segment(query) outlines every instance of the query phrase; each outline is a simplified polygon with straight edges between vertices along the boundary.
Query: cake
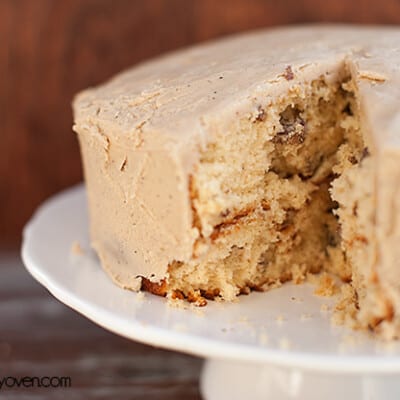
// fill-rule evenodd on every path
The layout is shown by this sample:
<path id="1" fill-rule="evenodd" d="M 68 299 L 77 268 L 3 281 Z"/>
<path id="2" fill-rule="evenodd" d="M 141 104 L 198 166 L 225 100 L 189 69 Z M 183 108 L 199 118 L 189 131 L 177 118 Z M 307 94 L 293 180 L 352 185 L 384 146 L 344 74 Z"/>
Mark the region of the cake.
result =
<path id="1" fill-rule="evenodd" d="M 171 298 L 203 305 L 209 300 L 217 298 L 229 301 L 252 290 L 264 291 L 291 280 L 300 283 L 311 274 L 326 273 L 342 281 L 351 307 L 342 306 L 344 312 L 352 313 L 357 325 L 386 338 L 398 338 L 400 332 L 400 28 L 366 27 L 328 25 L 281 28 L 238 35 L 184 49 L 141 64 L 118 75 L 102 85 L 83 91 L 74 100 L 75 129 L 80 143 L 89 204 L 91 240 L 104 268 L 116 284 L 135 291 L 143 290 Z"/>

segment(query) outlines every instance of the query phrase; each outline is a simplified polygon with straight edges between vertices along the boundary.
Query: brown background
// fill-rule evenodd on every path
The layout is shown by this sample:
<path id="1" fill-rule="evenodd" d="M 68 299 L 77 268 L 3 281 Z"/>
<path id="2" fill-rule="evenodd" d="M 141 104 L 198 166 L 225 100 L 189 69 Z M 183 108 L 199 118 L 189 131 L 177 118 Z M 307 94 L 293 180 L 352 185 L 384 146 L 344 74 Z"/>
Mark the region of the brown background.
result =
<path id="1" fill-rule="evenodd" d="M 172 49 L 238 31 L 281 24 L 328 21 L 400 24 L 400 0 L 326 0 L 146 0 L 0 0 L 0 130 L 1 134 L 0 179 L 0 247 L 16 247 L 20 243 L 22 227 L 38 204 L 51 194 L 81 180 L 81 171 L 77 141 L 71 130 L 72 120 L 70 105 L 74 93 L 90 85 L 97 84 L 120 70 L 147 58 Z"/>

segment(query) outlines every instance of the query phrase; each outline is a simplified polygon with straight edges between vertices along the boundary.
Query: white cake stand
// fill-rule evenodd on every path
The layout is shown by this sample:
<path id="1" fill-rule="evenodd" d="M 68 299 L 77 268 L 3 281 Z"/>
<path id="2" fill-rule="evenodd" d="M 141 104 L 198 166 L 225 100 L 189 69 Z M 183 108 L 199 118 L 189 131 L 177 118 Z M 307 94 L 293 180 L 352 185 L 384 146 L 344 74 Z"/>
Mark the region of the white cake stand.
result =
<path id="1" fill-rule="evenodd" d="M 335 399 L 370 400 L 375 399 L 400 400 L 400 343 L 379 343 L 366 335 L 330 325 L 330 309 L 335 300 L 313 296 L 313 287 L 288 284 L 277 290 L 243 296 L 235 303 L 210 302 L 206 308 L 187 307 L 183 309 L 169 306 L 164 299 L 148 294 L 138 294 L 118 288 L 106 276 L 89 245 L 86 200 L 83 186 L 78 186 L 53 197 L 40 208 L 25 229 L 22 251 L 23 260 L 29 272 L 59 300 L 105 328 L 120 335 L 148 344 L 197 355 L 207 359 L 202 374 L 201 389 L 205 399 L 285 399 L 328 400 Z M 84 250 L 81 255 L 76 243 Z"/>

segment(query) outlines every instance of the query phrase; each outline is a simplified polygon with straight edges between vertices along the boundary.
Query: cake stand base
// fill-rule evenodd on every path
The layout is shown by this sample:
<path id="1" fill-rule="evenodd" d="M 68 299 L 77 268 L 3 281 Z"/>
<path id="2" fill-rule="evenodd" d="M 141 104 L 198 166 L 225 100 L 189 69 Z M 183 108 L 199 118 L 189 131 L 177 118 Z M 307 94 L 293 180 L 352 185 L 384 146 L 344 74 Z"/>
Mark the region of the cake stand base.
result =
<path id="1" fill-rule="evenodd" d="M 308 371 L 253 363 L 249 364 L 238 362 L 219 360 L 207 360 L 203 368 L 200 385 L 203 397 L 207 400 L 242 400 L 248 398 L 255 400 L 261 399 L 282 400 L 304 399 L 311 400 L 336 400 L 340 399 L 363 400 L 400 400 L 400 374 L 369 375 L 350 373 L 341 375 L 324 372 Z"/>

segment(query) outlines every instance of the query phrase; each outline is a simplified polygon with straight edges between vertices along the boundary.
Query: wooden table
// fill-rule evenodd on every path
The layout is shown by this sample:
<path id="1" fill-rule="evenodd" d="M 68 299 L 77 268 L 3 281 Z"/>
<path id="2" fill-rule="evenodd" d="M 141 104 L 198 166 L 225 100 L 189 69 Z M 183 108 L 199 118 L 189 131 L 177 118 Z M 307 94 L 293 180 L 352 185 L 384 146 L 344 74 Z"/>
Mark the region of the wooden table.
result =
<path id="1" fill-rule="evenodd" d="M 199 375 L 202 363 L 200 359 L 177 353 L 158 349 L 140 344 L 117 336 L 101 328 L 59 302 L 29 276 L 17 254 L 0 254 L 0 379 L 9 376 L 21 377 L 28 376 L 71 376 L 71 388 L 0 388 L 0 399 L 53 399 L 85 400 L 96 399 L 158 399 L 200 399 L 199 388 Z"/>

